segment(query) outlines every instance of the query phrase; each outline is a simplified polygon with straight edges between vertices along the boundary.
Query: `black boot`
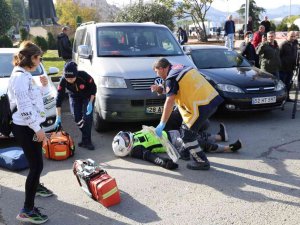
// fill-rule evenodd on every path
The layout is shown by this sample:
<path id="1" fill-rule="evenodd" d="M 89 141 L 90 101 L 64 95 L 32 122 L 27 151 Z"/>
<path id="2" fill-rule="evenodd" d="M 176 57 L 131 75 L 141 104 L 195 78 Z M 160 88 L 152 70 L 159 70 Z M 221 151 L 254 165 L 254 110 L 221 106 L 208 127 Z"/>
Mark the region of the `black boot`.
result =
<path id="1" fill-rule="evenodd" d="M 204 152 L 202 151 L 198 151 L 197 153 L 195 149 L 190 150 L 190 151 L 193 161 L 187 164 L 187 168 L 193 170 L 209 170 L 210 168 L 210 164 Z"/>

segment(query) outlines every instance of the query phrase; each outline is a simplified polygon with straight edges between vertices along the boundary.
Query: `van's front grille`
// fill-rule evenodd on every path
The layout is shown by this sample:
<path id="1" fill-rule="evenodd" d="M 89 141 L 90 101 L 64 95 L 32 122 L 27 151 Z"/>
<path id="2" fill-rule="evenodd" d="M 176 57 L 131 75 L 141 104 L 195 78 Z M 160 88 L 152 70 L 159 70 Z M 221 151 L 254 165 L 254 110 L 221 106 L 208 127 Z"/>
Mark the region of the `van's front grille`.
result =
<path id="1" fill-rule="evenodd" d="M 164 105 L 165 99 L 147 99 L 146 102 L 147 107 L 148 105 L 152 105 L 159 106 Z"/>
<path id="2" fill-rule="evenodd" d="M 138 90 L 150 90 L 150 86 L 154 84 L 154 80 L 156 79 L 153 78 L 150 78 L 146 79 L 131 79 L 130 82 L 133 88 L 133 89 Z"/>

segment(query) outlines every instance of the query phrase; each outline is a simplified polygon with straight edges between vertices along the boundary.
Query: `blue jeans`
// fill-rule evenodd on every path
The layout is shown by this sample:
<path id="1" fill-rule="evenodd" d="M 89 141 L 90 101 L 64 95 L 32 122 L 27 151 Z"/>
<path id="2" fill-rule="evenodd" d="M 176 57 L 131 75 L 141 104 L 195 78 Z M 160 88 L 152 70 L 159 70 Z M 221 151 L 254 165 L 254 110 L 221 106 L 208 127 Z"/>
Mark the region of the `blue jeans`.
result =
<path id="1" fill-rule="evenodd" d="M 86 115 L 87 110 L 87 106 L 89 102 L 89 98 L 75 98 L 69 97 L 70 105 L 72 114 L 73 114 L 75 121 L 82 133 L 82 142 L 85 143 L 91 143 L 91 133 L 93 118 L 93 111 L 90 115 Z"/>
<path id="2" fill-rule="evenodd" d="M 234 48 L 234 35 L 232 32 L 231 34 L 227 34 L 227 35 L 225 39 L 225 47 L 226 47 L 231 50 L 235 49 Z"/>

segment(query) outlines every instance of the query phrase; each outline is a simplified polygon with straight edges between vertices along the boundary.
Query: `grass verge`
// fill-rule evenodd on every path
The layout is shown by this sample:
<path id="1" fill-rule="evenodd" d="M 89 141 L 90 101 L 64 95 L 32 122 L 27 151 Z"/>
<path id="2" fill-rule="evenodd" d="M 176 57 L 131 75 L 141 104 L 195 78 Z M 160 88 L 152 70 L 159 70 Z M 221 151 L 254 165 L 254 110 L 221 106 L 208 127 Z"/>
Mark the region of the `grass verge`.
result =
<path id="1" fill-rule="evenodd" d="M 57 50 L 48 50 L 43 56 L 43 64 L 47 72 L 49 71 L 49 67 L 57 67 L 59 69 L 59 73 L 55 75 L 51 76 L 52 77 L 60 77 L 62 74 L 63 69 L 65 62 L 64 60 L 58 57 L 58 53 Z"/>

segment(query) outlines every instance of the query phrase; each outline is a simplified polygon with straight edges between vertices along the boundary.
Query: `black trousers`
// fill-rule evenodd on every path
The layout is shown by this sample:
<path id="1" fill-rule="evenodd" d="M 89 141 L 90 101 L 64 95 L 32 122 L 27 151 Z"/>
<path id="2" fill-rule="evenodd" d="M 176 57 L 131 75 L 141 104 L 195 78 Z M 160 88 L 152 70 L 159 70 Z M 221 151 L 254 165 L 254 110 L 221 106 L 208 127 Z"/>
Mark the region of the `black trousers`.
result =
<path id="1" fill-rule="evenodd" d="M 33 142 L 34 131 L 27 126 L 22 126 L 13 124 L 13 134 L 15 138 L 19 145 L 23 148 L 24 154 L 28 162 L 29 166 L 29 172 L 26 180 L 25 187 L 25 197 L 24 208 L 28 210 L 32 210 L 34 206 L 34 202 L 36 191 L 40 181 L 40 176 L 43 169 L 42 143 L 42 142 Z"/>

